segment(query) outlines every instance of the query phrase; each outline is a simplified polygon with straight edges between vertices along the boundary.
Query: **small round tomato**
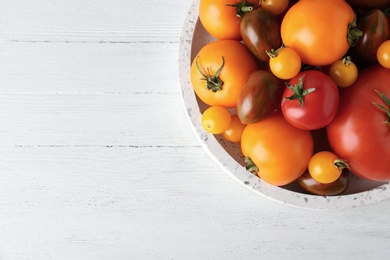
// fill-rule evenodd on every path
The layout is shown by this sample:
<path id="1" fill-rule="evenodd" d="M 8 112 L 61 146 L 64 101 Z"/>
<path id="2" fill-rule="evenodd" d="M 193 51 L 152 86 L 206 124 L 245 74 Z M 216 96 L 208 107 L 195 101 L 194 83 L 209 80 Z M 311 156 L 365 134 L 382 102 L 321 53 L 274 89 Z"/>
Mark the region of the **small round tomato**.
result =
<path id="1" fill-rule="evenodd" d="M 329 151 L 320 151 L 312 156 L 309 162 L 308 170 L 312 178 L 318 182 L 326 184 L 334 182 L 340 177 L 344 168 L 348 168 L 347 164 L 343 160 L 339 159 L 337 155 Z"/>
<path id="2" fill-rule="evenodd" d="M 294 127 L 286 121 L 280 113 L 274 113 L 274 114 L 256 123 L 248 124 L 245 128 L 241 140 L 241 149 L 244 156 L 250 159 L 258 169 L 257 175 L 266 182 L 273 185 L 280 186 L 288 184 L 299 178 L 306 170 L 310 159 L 313 153 L 314 142 L 310 131 L 302 130 Z"/>
<path id="3" fill-rule="evenodd" d="M 281 108 L 283 115 L 289 123 L 298 128 L 306 130 L 315 130 L 327 126 L 333 119 L 337 112 L 339 104 L 339 91 L 336 84 L 333 81 L 327 74 L 316 70 L 308 70 L 300 73 L 295 77 L 290 80 L 283 94 Z"/>
<path id="4" fill-rule="evenodd" d="M 358 76 L 358 70 L 356 65 L 351 60 L 350 56 L 348 56 L 343 59 L 337 61 L 331 65 L 329 71 L 329 75 L 339 88 L 340 87 L 348 87 L 352 85 L 356 80 Z"/>
<path id="5" fill-rule="evenodd" d="M 243 15 L 247 12 L 251 11 L 259 6 L 258 0 L 241 0 L 241 2 L 237 1 L 227 0 L 201 0 L 199 6 L 199 18 L 202 24 L 205 29 L 209 34 L 217 39 L 230 39 L 239 40 L 241 39 L 240 26 L 240 20 Z"/>
<path id="6" fill-rule="evenodd" d="M 227 140 L 231 142 L 238 143 L 242 140 L 241 139 L 242 133 L 246 125 L 242 123 L 238 116 L 236 115 L 232 115 L 231 119 L 231 123 L 229 127 L 223 132 L 222 136 Z"/>
<path id="7" fill-rule="evenodd" d="M 345 1 L 335 0 L 312 0 L 310 1 L 299 1 L 288 10 L 283 19 L 281 26 L 281 35 L 283 43 L 287 46 L 297 51 L 303 63 L 310 65 L 317 66 L 329 65 L 343 57 L 348 50 L 350 46 L 356 44 L 359 37 L 360 33 L 353 29 L 354 25 L 355 15 L 353 9 Z"/>
<path id="8" fill-rule="evenodd" d="M 284 80 L 291 79 L 299 73 L 301 69 L 301 60 L 297 52 L 292 49 L 284 46 L 279 49 L 275 51 L 268 52 L 269 56 L 270 56 L 269 65 L 271 72 L 277 77 Z"/>
<path id="9" fill-rule="evenodd" d="M 201 49 L 193 61 L 190 72 L 190 79 L 195 92 L 200 99 L 209 106 L 222 106 L 230 108 L 236 107 L 239 96 L 251 73 L 261 68 L 258 62 L 245 45 L 238 41 L 232 40 L 218 40 L 207 44 Z"/>
<path id="10" fill-rule="evenodd" d="M 218 106 L 213 106 L 208 108 L 203 112 L 201 119 L 201 122 L 204 129 L 208 132 L 214 134 L 221 134 L 228 129 L 231 123 L 231 114 L 226 108 Z"/>
<path id="11" fill-rule="evenodd" d="M 289 0 L 260 0 L 261 7 L 270 11 L 275 15 L 279 15 L 286 11 L 289 5 Z"/>
<path id="12" fill-rule="evenodd" d="M 390 69 L 390 40 L 387 40 L 380 45 L 377 51 L 377 59 L 380 64 L 384 67 Z"/>

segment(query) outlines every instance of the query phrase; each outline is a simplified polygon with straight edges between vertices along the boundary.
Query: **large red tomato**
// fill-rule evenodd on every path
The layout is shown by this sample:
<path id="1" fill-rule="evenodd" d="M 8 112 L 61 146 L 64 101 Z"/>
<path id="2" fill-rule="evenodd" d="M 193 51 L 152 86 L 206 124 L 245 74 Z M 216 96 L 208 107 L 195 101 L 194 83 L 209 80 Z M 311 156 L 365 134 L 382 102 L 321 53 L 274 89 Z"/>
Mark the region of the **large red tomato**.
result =
<path id="1" fill-rule="evenodd" d="M 376 181 L 390 181 L 390 101 L 378 94 L 382 93 L 385 97 L 390 98 L 390 70 L 376 65 L 361 71 L 356 82 L 350 88 L 340 89 L 342 102 L 340 104 L 338 113 L 331 123 L 327 127 L 327 134 L 331 148 L 339 157 L 346 161 L 353 173 L 364 178 Z"/>

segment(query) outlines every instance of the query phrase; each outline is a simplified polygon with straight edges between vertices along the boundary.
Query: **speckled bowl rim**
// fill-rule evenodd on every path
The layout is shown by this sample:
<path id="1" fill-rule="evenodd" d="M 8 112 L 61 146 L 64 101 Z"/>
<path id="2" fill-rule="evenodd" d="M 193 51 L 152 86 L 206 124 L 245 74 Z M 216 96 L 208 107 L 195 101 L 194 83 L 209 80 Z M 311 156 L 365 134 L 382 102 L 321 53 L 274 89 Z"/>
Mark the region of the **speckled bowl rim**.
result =
<path id="1" fill-rule="evenodd" d="M 190 72 L 192 41 L 195 28 L 198 21 L 198 14 L 199 0 L 194 0 L 186 16 L 182 30 L 179 48 L 179 71 L 180 85 L 183 103 L 187 117 L 194 132 L 201 145 L 208 154 L 224 171 L 229 176 L 247 188 L 258 194 L 276 202 L 295 207 L 309 209 L 337 210 L 342 209 L 349 209 L 373 204 L 389 198 L 390 194 L 389 182 L 367 191 L 352 194 L 336 196 L 325 196 L 309 195 L 296 192 L 268 184 L 257 177 L 250 173 L 231 156 L 224 149 L 214 136 L 204 131 L 201 124 L 201 114 L 197 100 L 189 79 L 190 79 L 189 70 Z"/>

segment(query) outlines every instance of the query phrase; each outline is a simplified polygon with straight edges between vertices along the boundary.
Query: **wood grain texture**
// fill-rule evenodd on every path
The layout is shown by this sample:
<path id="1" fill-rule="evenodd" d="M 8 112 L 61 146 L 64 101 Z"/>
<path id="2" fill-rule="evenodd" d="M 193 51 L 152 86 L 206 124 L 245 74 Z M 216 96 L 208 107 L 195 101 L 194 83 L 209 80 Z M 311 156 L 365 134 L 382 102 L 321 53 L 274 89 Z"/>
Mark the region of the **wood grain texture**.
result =
<path id="1" fill-rule="evenodd" d="M 327 211 L 304 210 L 286 206 L 256 195 L 227 176 L 205 152 L 193 134 L 183 108 L 179 89 L 177 53 L 182 24 L 191 1 L 174 2 L 121 0 L 49 1 L 45 0 L 15 1 L 0 0 L 0 260 L 27 259 L 75 259 L 90 260 L 121 259 L 314 259 L 385 259 L 390 253 L 390 225 L 388 219 L 390 212 L 390 201 L 353 210 Z"/>

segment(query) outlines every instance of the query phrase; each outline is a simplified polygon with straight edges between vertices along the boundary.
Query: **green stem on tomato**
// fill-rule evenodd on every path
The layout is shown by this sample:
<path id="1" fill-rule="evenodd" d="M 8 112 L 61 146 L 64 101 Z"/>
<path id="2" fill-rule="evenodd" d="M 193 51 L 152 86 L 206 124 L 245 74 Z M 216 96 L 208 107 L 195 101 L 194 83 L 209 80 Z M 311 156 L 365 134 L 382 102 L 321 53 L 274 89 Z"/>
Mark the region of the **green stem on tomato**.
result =
<path id="1" fill-rule="evenodd" d="M 207 89 L 212 91 L 215 92 L 222 90 L 223 85 L 224 83 L 219 77 L 219 75 L 223 68 L 225 63 L 223 55 L 222 58 L 222 64 L 219 69 L 218 69 L 214 75 L 210 75 L 210 71 L 208 67 L 207 69 L 207 73 L 209 74 L 205 74 L 200 67 L 198 63 L 199 56 L 197 56 L 196 60 L 196 64 L 197 68 L 200 73 L 204 78 L 201 78 L 201 80 L 205 80 Z"/>
<path id="2" fill-rule="evenodd" d="M 372 103 L 378 107 L 385 112 L 386 112 L 387 116 L 387 120 L 384 122 L 387 123 L 390 127 L 390 99 L 385 96 L 384 94 L 377 90 L 375 90 L 377 93 L 379 95 L 386 105 L 387 106 L 373 102 Z"/>
<path id="3" fill-rule="evenodd" d="M 241 18 L 247 13 L 253 11 L 253 5 L 255 5 L 251 3 L 247 3 L 246 0 L 242 0 L 244 1 L 233 4 L 226 4 L 226 6 L 228 6 L 236 8 L 236 16 L 240 18 Z"/>
<path id="4" fill-rule="evenodd" d="M 286 85 L 293 93 L 294 94 L 289 97 L 287 97 L 283 99 L 282 104 L 287 100 L 291 100 L 298 99 L 301 108 L 302 108 L 304 101 L 305 100 L 303 100 L 305 96 L 315 91 L 316 89 L 314 88 L 304 89 L 303 84 L 303 79 L 302 81 L 303 76 L 299 78 L 299 82 L 293 86 L 287 83 L 286 84 Z"/>
<path id="5" fill-rule="evenodd" d="M 357 43 L 359 39 L 363 34 L 363 32 L 357 28 L 357 24 L 356 21 L 352 21 L 352 22 L 348 24 L 347 39 L 350 46 L 355 46 Z"/>

